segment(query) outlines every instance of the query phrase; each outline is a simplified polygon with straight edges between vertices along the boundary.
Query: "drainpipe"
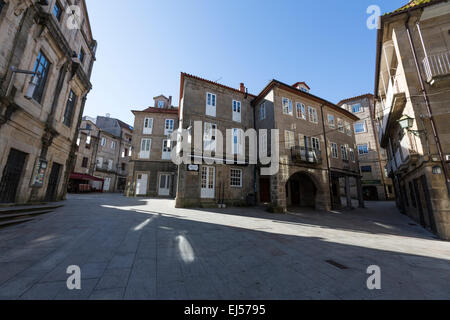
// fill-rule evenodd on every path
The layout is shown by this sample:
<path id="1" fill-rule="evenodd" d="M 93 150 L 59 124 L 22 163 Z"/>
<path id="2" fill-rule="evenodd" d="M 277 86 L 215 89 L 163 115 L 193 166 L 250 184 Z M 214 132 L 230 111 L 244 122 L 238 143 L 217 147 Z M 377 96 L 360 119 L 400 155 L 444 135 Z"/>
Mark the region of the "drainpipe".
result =
<path id="1" fill-rule="evenodd" d="M 405 23 L 406 28 L 409 42 L 413 56 L 420 85 L 421 89 L 425 102 L 432 129 L 440 160 L 443 170 L 448 194 L 450 197 L 450 182 L 448 169 L 444 160 L 442 148 L 439 137 L 437 131 L 429 99 L 421 73 L 416 51 L 412 38 L 411 33 L 409 26 L 409 21 L 411 17 L 410 11 L 406 13 L 408 17 Z"/>
<path id="2" fill-rule="evenodd" d="M 331 208 L 334 208 L 334 203 L 332 187 L 332 177 L 330 167 L 328 149 L 328 145 L 325 127 L 324 117 L 323 106 L 324 106 L 322 103 L 321 107 L 321 111 L 322 123 L 324 138 L 325 146 L 325 150 L 327 162 L 327 169 L 329 180 L 329 188 L 331 204 Z"/>

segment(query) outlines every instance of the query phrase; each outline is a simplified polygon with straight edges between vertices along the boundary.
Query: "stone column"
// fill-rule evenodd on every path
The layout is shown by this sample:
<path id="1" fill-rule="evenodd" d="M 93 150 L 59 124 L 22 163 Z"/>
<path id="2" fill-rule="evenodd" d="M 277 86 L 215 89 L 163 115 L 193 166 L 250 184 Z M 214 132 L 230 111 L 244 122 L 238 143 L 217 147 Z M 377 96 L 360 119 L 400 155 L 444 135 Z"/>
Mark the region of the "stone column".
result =
<path id="1" fill-rule="evenodd" d="M 347 208 L 353 208 L 352 206 L 352 202 L 350 192 L 350 184 L 349 177 L 347 174 L 345 177 L 345 186 L 346 194 L 347 204 Z"/>
<path id="2" fill-rule="evenodd" d="M 357 189 L 358 196 L 359 208 L 365 208 L 363 196 L 363 192 L 362 188 L 361 177 L 358 177 L 354 179 L 356 179 Z"/>

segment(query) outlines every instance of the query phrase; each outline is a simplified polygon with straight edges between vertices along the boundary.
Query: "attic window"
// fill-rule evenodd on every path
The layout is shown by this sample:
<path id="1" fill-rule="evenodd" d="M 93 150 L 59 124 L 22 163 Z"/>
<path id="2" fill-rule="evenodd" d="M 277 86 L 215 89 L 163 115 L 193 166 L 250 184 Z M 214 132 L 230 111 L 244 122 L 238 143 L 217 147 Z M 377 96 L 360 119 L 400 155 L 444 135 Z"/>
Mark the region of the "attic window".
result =
<path id="1" fill-rule="evenodd" d="M 164 101 L 160 100 L 158 102 L 158 108 L 163 108 L 164 106 Z"/>

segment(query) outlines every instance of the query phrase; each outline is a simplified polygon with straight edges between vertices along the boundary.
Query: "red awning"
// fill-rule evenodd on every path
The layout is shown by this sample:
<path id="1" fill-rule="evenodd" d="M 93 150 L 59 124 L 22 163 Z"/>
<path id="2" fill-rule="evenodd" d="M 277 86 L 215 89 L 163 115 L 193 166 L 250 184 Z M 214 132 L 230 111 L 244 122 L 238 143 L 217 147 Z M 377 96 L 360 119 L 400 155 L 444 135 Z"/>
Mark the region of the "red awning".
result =
<path id="1" fill-rule="evenodd" d="M 97 181 L 104 182 L 104 179 L 103 179 L 89 175 L 85 174 L 75 173 L 71 173 L 70 175 L 70 179 L 79 180 L 93 181 Z"/>

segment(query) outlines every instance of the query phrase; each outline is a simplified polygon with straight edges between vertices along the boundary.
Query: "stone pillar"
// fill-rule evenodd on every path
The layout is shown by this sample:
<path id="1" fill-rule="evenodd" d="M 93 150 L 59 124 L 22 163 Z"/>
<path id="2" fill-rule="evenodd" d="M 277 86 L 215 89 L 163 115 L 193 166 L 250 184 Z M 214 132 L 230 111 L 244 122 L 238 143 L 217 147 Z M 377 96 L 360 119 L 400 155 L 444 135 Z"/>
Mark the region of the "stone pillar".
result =
<path id="1" fill-rule="evenodd" d="M 345 186 L 346 194 L 347 204 L 347 208 L 353 208 L 352 206 L 352 202 L 350 192 L 350 184 L 349 177 L 347 174 L 345 177 Z"/>
<path id="2" fill-rule="evenodd" d="M 363 194 L 361 179 L 361 177 L 357 177 L 356 180 L 357 190 L 358 196 L 359 208 L 365 208 Z"/>

